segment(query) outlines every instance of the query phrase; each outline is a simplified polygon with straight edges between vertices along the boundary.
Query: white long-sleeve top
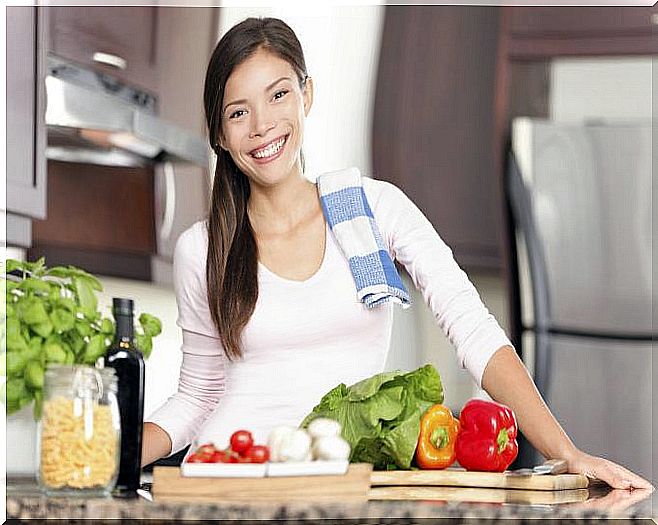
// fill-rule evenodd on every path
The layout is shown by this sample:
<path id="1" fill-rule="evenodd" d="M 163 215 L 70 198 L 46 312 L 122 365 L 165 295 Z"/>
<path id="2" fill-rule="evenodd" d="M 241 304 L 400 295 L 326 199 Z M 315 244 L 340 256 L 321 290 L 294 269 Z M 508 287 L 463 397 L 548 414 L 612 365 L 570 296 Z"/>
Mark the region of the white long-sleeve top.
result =
<path id="1" fill-rule="evenodd" d="M 172 455 L 192 442 L 214 442 L 217 447 L 226 448 L 231 432 L 243 428 L 251 431 L 257 443 L 265 443 L 270 430 L 279 425 L 297 426 L 328 391 L 342 382 L 348 385 L 383 371 L 389 347 L 392 323 L 392 302 L 370 310 L 356 299 L 356 288 L 348 264 L 327 226 L 324 258 L 318 271 L 306 281 L 293 281 L 278 276 L 259 263 L 258 268 L 259 293 L 254 312 L 242 334 L 243 359 L 231 362 L 227 359 L 209 312 L 205 271 L 208 240 L 206 222 L 198 222 L 180 236 L 174 256 L 174 284 L 179 313 L 177 324 L 183 329 L 183 354 L 178 391 L 147 419 L 163 428 L 172 440 Z M 363 177 L 364 191 L 390 255 L 403 265 L 434 314 L 438 324 L 455 347 L 460 365 L 468 370 L 479 387 L 486 364 L 497 349 L 512 343 L 482 302 L 476 290 L 454 259 L 451 251 L 419 209 L 395 185 Z"/>

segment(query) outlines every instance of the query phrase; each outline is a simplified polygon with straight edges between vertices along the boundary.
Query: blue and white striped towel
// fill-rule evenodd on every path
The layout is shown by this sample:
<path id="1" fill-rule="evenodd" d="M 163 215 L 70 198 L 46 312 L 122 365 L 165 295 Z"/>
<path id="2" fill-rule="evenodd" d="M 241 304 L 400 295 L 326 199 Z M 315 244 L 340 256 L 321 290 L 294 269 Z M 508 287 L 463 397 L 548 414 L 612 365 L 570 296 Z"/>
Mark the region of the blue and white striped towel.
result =
<path id="1" fill-rule="evenodd" d="M 318 175 L 317 185 L 324 215 L 343 254 L 348 260 L 350 269 L 356 285 L 358 300 L 364 303 L 367 308 L 372 308 L 389 301 L 398 302 L 404 308 L 409 307 L 411 303 L 409 295 L 385 246 L 364 192 L 360 173 L 357 167 Z"/>

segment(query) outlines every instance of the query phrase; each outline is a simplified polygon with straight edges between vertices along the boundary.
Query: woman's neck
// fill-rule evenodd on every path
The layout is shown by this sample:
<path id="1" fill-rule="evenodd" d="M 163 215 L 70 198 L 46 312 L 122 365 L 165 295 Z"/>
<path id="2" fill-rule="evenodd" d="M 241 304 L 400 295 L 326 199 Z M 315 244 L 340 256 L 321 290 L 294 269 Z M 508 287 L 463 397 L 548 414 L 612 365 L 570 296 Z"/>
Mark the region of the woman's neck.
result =
<path id="1" fill-rule="evenodd" d="M 302 175 L 292 175 L 280 184 L 268 187 L 259 186 L 252 183 L 248 206 L 249 217 L 254 230 L 261 232 L 284 233 L 295 229 L 299 224 L 303 223 L 321 211 L 320 201 L 317 193 L 316 186 Z"/>

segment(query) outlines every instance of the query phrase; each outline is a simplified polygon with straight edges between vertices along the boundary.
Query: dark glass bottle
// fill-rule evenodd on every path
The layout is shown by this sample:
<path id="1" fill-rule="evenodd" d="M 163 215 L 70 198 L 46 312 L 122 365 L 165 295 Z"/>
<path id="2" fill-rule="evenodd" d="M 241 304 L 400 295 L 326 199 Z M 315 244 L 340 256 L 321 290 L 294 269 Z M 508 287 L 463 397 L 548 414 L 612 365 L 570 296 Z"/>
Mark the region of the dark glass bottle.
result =
<path id="1" fill-rule="evenodd" d="M 133 300 L 113 297 L 113 313 L 116 324 L 116 331 L 114 340 L 107 352 L 105 358 L 105 366 L 114 368 L 118 379 L 118 402 L 121 426 L 121 452 L 119 472 L 115 490 L 120 494 L 131 495 L 135 494 L 140 485 L 143 413 L 144 401 L 145 368 L 142 353 L 134 347 Z"/>

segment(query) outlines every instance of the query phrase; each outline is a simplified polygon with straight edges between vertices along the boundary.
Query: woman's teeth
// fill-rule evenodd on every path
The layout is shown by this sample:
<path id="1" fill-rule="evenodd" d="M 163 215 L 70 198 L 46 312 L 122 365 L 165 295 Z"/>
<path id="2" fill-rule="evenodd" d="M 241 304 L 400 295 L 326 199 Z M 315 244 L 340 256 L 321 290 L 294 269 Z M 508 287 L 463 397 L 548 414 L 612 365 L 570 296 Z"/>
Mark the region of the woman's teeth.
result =
<path id="1" fill-rule="evenodd" d="M 271 144 L 264 149 L 260 150 L 252 154 L 253 157 L 261 159 L 262 158 L 266 158 L 271 156 L 277 153 L 282 147 L 286 140 L 286 137 L 282 137 L 281 139 L 276 142 Z"/>

